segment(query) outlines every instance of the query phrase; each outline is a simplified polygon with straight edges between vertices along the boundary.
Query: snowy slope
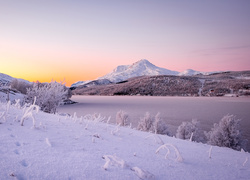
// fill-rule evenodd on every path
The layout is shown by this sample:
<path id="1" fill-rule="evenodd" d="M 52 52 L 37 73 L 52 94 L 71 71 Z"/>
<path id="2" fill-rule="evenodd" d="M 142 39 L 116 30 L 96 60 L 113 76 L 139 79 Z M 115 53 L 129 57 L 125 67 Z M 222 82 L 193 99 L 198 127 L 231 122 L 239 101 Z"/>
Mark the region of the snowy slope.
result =
<path id="1" fill-rule="evenodd" d="M 188 69 L 184 71 L 179 73 L 178 75 L 183 76 L 188 76 L 200 74 L 203 74 L 203 72 L 197 71 L 192 69 Z"/>
<path id="2" fill-rule="evenodd" d="M 136 180 L 143 179 L 164 179 L 178 180 L 182 179 L 189 180 L 197 179 L 208 180 L 223 179 L 228 180 L 243 179 L 247 180 L 250 176 L 250 157 L 249 153 L 236 151 L 228 148 L 213 147 L 208 145 L 176 139 L 171 137 L 133 130 L 128 127 L 121 127 L 99 121 L 107 122 L 109 120 L 100 116 L 93 116 L 87 115 L 80 118 L 76 116 L 72 117 L 48 114 L 41 112 L 33 113 L 35 120 L 35 127 L 31 118 L 24 119 L 24 126 L 20 126 L 20 121 L 23 116 L 24 109 L 10 104 L 9 110 L 6 104 L 0 104 L 0 179 L 52 179 L 56 180 L 81 179 L 89 179 L 93 180 L 106 179 Z"/>
<path id="3" fill-rule="evenodd" d="M 187 69 L 184 71 L 179 73 L 178 75 L 181 76 L 189 76 L 201 74 L 204 75 L 209 75 L 214 73 L 218 73 L 222 71 L 205 72 L 199 71 L 198 71 L 191 69 Z"/>
<path id="4" fill-rule="evenodd" d="M 90 80 L 86 80 L 88 81 L 78 81 L 72 84 L 71 87 L 76 87 L 84 85 L 92 81 Z"/>
<path id="5" fill-rule="evenodd" d="M 92 80 L 86 81 L 79 81 L 71 85 L 71 87 L 75 87 L 84 86 L 88 87 L 96 85 L 104 85 L 112 83 L 107 79 L 97 79 L 99 80 L 95 80 L 91 81 Z"/>
<path id="6" fill-rule="evenodd" d="M 11 77 L 11 76 L 1 73 L 0 74 L 0 84 L 5 84 L 3 85 L 10 83 L 15 79 L 20 80 L 18 81 L 22 81 L 26 83 L 32 83 L 28 81 L 23 79 Z"/>
<path id="7" fill-rule="evenodd" d="M 144 59 L 130 65 L 125 65 L 119 66 L 116 68 L 110 73 L 106 74 L 106 75 L 99 78 L 97 79 L 107 79 L 111 81 L 112 82 L 117 82 L 121 81 L 134 77 L 148 75 L 150 76 L 155 75 L 178 75 L 178 73 L 177 71 L 173 71 L 163 68 L 158 67 L 154 65 L 147 60 Z"/>
<path id="8" fill-rule="evenodd" d="M 0 74 L 0 84 L 7 84 L 14 80 L 14 78 L 8 75 L 1 73 Z"/>

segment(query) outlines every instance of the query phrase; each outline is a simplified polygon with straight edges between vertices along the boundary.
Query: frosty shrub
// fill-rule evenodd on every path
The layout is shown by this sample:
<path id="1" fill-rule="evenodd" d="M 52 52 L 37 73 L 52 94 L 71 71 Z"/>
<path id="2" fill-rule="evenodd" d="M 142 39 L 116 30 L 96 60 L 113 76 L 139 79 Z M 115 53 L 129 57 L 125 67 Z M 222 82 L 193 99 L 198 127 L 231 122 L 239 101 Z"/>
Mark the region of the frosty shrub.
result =
<path id="1" fill-rule="evenodd" d="M 161 116 L 160 118 L 160 113 L 158 112 L 155 117 L 155 119 L 153 123 L 153 127 L 156 134 L 169 134 L 169 132 L 167 130 L 167 126 L 165 122 L 163 122 Z"/>
<path id="2" fill-rule="evenodd" d="M 140 118 L 140 120 L 138 124 L 137 129 L 143 131 L 151 131 L 155 133 L 156 134 L 165 134 L 169 135 L 169 132 L 167 130 L 167 126 L 165 122 L 164 122 L 160 116 L 160 113 L 157 113 L 154 119 L 149 112 L 146 112 L 145 116 L 142 118 Z"/>
<path id="3" fill-rule="evenodd" d="M 21 119 L 21 126 L 23 126 L 24 122 L 24 120 L 30 117 L 33 121 L 33 126 L 35 129 L 35 123 L 36 121 L 33 115 L 34 112 L 37 113 L 39 112 L 39 106 L 35 105 L 36 99 L 35 97 L 34 102 L 32 105 L 25 109 L 24 113 Z"/>
<path id="4" fill-rule="evenodd" d="M 121 110 L 117 112 L 116 117 L 116 123 L 119 124 L 121 125 L 119 126 L 125 126 L 129 125 L 129 117 L 127 113 Z"/>
<path id="5" fill-rule="evenodd" d="M 50 82 L 52 83 L 40 83 L 38 82 L 33 84 L 33 87 L 27 89 L 27 93 L 26 102 L 31 103 L 34 101 L 34 100 L 36 96 L 36 104 L 40 107 L 42 111 L 50 113 L 55 113 L 58 106 L 63 103 L 63 101 L 67 99 L 68 95 L 68 91 L 66 87 L 61 83 L 58 83 L 54 81 Z"/>
<path id="6" fill-rule="evenodd" d="M 17 90 L 23 94 L 26 94 L 27 92 L 27 88 L 31 88 L 31 85 L 28 83 L 24 81 L 16 79 L 14 79 L 11 83 L 11 87 L 12 89 L 16 89 Z"/>
<path id="7" fill-rule="evenodd" d="M 195 119 L 194 119 L 190 122 L 182 122 L 182 124 L 178 127 L 176 135 L 177 138 L 182 139 L 192 139 L 194 141 L 200 141 L 199 136 L 200 138 L 199 134 L 199 130 L 197 126 L 198 125 L 198 121 Z"/>
<path id="8" fill-rule="evenodd" d="M 241 148 L 242 142 L 239 122 L 240 120 L 235 118 L 235 116 L 231 115 L 226 115 L 220 120 L 219 124 L 215 123 L 213 128 L 209 132 L 205 132 L 205 134 L 208 140 L 208 144 L 214 145 L 222 147 L 228 147 L 236 150 L 240 150 Z"/>
<path id="9" fill-rule="evenodd" d="M 154 129 L 152 129 L 153 127 L 153 123 L 154 121 L 152 116 L 151 116 L 149 112 L 146 112 L 145 116 L 142 118 L 140 118 L 140 121 L 139 121 L 137 129 L 143 131 L 149 131 Z"/>

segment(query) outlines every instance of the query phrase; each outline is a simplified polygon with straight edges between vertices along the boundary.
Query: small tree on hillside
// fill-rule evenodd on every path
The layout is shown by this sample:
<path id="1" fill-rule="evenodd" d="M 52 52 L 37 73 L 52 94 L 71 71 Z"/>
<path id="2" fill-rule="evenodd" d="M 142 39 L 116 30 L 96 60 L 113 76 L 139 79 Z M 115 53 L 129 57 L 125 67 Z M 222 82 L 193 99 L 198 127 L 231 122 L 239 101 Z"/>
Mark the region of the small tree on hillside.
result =
<path id="1" fill-rule="evenodd" d="M 32 85 L 22 80 L 14 79 L 11 83 L 11 88 L 15 89 L 19 91 L 23 94 L 26 94 L 27 92 L 27 88 L 31 88 L 32 86 Z"/>
<path id="2" fill-rule="evenodd" d="M 58 83 L 54 81 L 50 82 L 52 83 L 41 83 L 37 82 L 33 84 L 33 87 L 27 89 L 27 93 L 26 102 L 31 103 L 34 101 L 34 100 L 36 96 L 36 104 L 40 107 L 42 111 L 50 113 L 55 113 L 58 106 L 63 103 L 63 101 L 67 99 L 68 95 L 68 91 L 62 83 Z"/>
<path id="3" fill-rule="evenodd" d="M 169 136 L 169 132 L 168 132 L 166 123 L 164 122 L 160 116 L 160 113 L 158 112 L 155 117 L 155 119 L 153 123 L 153 127 L 156 134 L 168 134 Z"/>
<path id="4" fill-rule="evenodd" d="M 155 117 L 152 117 L 149 112 L 146 112 L 145 116 L 142 118 L 140 118 L 140 120 L 138 124 L 137 129 L 143 131 L 151 131 L 155 133 L 156 134 L 165 134 L 169 135 L 169 133 L 167 129 L 167 125 L 162 119 L 160 116 L 160 113 L 157 113 Z"/>
<path id="5" fill-rule="evenodd" d="M 119 126 L 125 126 L 129 125 L 129 117 L 127 113 L 121 110 L 117 112 L 116 117 L 116 123 L 119 124 L 121 125 Z"/>
<path id="6" fill-rule="evenodd" d="M 240 127 L 240 123 L 239 125 L 240 120 L 235 118 L 235 116 L 231 115 L 226 115 L 220 120 L 219 124 L 217 124 L 215 123 L 213 128 L 209 132 L 205 132 L 205 134 L 208 140 L 208 144 L 214 145 L 222 147 L 228 147 L 236 150 L 240 150 L 243 142 L 241 136 Z"/>
<path id="7" fill-rule="evenodd" d="M 149 112 L 146 112 L 145 116 L 142 118 L 140 118 L 140 123 L 139 121 L 137 129 L 143 131 L 147 131 L 154 130 L 152 129 L 154 120 L 152 116 L 151 116 Z"/>
<path id="8" fill-rule="evenodd" d="M 190 122 L 182 122 L 182 124 L 178 127 L 176 135 L 177 138 L 182 139 L 192 139 L 194 141 L 200 141 L 198 127 L 197 128 L 198 122 L 196 119 L 194 119 Z"/>

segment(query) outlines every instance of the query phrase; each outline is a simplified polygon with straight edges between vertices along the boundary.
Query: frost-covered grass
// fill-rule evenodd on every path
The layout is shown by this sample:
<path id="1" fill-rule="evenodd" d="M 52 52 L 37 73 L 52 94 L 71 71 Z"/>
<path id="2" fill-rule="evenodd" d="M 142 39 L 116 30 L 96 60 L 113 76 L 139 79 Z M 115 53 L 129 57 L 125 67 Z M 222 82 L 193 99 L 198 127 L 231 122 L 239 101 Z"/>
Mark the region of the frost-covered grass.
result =
<path id="1" fill-rule="evenodd" d="M 224 179 L 228 180 L 239 179 L 249 179 L 250 175 L 250 153 L 237 151 L 228 148 L 224 148 L 191 142 L 153 133 L 139 131 L 126 127 L 110 124 L 110 119 L 99 114 L 79 116 L 57 115 L 47 114 L 40 111 L 33 115 L 37 124 L 33 126 L 32 118 L 26 117 L 25 122 L 21 127 L 20 122 L 24 114 L 22 107 L 11 105 L 8 108 L 6 103 L 0 103 L 0 115 L 5 112 L 5 119 L 0 118 L 0 179 L 92 179 L 172 179 Z"/>

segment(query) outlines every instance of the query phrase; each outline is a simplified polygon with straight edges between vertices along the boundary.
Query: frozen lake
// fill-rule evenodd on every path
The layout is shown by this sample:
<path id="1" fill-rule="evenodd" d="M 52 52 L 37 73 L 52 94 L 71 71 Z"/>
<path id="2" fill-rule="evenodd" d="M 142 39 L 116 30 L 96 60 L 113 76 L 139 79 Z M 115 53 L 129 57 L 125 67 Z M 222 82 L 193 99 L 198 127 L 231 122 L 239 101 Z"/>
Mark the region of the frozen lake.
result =
<path id="1" fill-rule="evenodd" d="M 140 96 L 74 96 L 70 99 L 77 102 L 76 104 L 62 106 L 58 108 L 59 113 L 68 113 L 73 115 L 75 111 L 78 117 L 88 114 L 99 113 L 104 116 L 108 117 L 111 116 L 111 122 L 115 122 L 116 113 L 120 110 L 126 111 L 129 115 L 132 124 L 135 128 L 139 120 L 147 112 L 154 116 L 160 111 L 162 119 L 169 125 L 169 129 L 174 135 L 178 126 L 184 121 L 190 121 L 193 119 L 197 119 L 200 123 L 202 129 L 207 131 L 210 130 L 214 123 L 218 123 L 223 116 L 228 114 L 232 114 L 236 116 L 236 118 L 241 119 L 241 124 L 244 138 L 248 139 L 248 152 L 250 148 L 250 98 L 244 97 L 194 97 L 162 97 Z"/>

